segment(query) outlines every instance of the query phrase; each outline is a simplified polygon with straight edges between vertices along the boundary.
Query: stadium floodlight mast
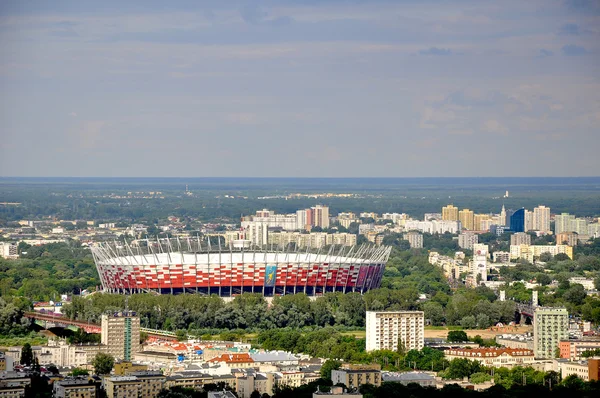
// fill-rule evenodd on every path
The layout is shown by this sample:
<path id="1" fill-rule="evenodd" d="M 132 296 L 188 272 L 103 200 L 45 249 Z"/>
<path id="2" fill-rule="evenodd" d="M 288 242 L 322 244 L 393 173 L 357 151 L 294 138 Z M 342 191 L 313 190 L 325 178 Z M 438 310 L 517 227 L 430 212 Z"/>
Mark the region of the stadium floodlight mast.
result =
<path id="1" fill-rule="evenodd" d="M 362 293 L 380 286 L 384 268 L 391 251 L 391 247 L 365 244 L 356 246 L 331 245 L 328 249 L 321 246 L 311 248 L 309 239 L 305 250 L 301 250 L 300 245 L 280 244 L 271 250 L 265 245 L 261 247 L 229 244 L 224 252 L 219 236 L 217 249 L 212 244 L 209 236 L 205 243 L 197 236 L 182 243 L 179 238 L 167 238 L 144 239 L 121 242 L 102 242 L 93 244 L 91 249 L 104 291 L 118 293 L 131 293 L 149 291 L 160 293 L 177 294 L 181 293 L 218 294 L 222 296 L 233 296 L 246 292 L 260 293 L 267 296 L 301 293 L 316 296 L 329 292 L 357 292 Z"/>

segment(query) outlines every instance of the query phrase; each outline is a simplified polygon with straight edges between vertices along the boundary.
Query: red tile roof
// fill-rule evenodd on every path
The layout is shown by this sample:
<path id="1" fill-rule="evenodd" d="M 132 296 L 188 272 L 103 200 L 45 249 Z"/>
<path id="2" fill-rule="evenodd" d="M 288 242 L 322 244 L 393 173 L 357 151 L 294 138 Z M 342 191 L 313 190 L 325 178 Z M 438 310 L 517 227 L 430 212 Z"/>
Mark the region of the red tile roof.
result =
<path id="1" fill-rule="evenodd" d="M 249 354 L 245 353 L 232 353 L 230 354 L 223 354 L 220 356 L 211 359 L 207 362 L 215 362 L 236 363 L 253 363 L 254 361 Z"/>

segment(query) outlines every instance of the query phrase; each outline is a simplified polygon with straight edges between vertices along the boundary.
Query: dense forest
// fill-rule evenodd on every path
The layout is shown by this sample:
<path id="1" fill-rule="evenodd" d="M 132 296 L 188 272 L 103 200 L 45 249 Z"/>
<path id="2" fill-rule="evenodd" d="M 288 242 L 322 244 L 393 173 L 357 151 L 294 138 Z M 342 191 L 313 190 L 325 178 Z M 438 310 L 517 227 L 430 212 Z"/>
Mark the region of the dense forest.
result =
<path id="1" fill-rule="evenodd" d="M 329 206 L 331 214 L 349 211 L 357 213 L 368 211 L 379 213 L 398 212 L 421 218 L 426 213 L 441 212 L 441 207 L 451 202 L 460 207 L 483 213 L 499 212 L 503 204 L 508 208 L 517 209 L 524 207 L 530 209 L 542 203 L 552 208 L 554 213 L 569 212 L 582 216 L 597 216 L 600 212 L 600 194 L 597 186 L 590 179 L 550 180 L 506 179 L 238 179 L 165 179 L 67 180 L 53 179 L 50 184 L 30 180 L 0 179 L 4 201 L 21 203 L 17 206 L 0 206 L 0 224 L 23 219 L 39 219 L 46 216 L 67 220 L 99 220 L 149 222 L 169 216 L 192 217 L 205 221 L 226 220 L 238 222 L 240 214 L 249 214 L 266 207 L 281 213 L 288 213 L 320 203 Z M 316 198 L 303 197 L 287 199 L 280 196 L 295 192 L 314 193 L 330 192 L 355 194 L 349 197 L 332 196 Z M 131 192 L 162 192 L 154 198 L 125 197 Z M 501 197 L 507 188 L 512 192 L 509 198 Z M 193 195 L 184 195 L 186 183 Z"/>

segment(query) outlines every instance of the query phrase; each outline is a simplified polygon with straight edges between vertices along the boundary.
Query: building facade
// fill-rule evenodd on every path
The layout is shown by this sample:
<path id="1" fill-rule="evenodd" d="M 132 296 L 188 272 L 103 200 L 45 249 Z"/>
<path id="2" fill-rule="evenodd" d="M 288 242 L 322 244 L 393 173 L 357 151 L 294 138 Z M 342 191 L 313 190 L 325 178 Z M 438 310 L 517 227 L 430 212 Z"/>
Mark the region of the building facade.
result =
<path id="1" fill-rule="evenodd" d="M 568 333 L 569 323 L 567 310 L 563 307 L 536 307 L 534 313 L 534 350 L 535 358 L 539 359 L 550 358 L 554 358 L 561 340 L 568 339 Z"/>
<path id="2" fill-rule="evenodd" d="M 420 233 L 415 231 L 411 231 L 405 234 L 404 235 L 404 240 L 407 240 L 409 243 L 411 248 L 423 248 L 423 235 Z"/>
<path id="3" fill-rule="evenodd" d="M 474 212 L 468 209 L 464 209 L 459 211 L 458 215 L 459 217 L 459 221 L 460 221 L 463 228 L 469 230 L 473 230 L 474 228 Z"/>
<path id="4" fill-rule="evenodd" d="M 421 311 L 392 311 L 388 312 L 366 311 L 366 350 L 369 351 L 386 349 L 389 350 L 397 351 L 401 343 L 407 351 L 413 349 L 419 350 L 423 348 L 424 344 L 424 313 Z"/>
<path id="5" fill-rule="evenodd" d="M 126 311 L 104 314 L 101 316 L 101 343 L 107 347 L 107 352 L 119 360 L 130 361 L 134 355 L 140 351 L 140 319 L 135 312 Z"/>
<path id="6" fill-rule="evenodd" d="M 376 386 L 381 386 L 381 371 L 379 365 L 343 365 L 341 369 L 332 371 L 331 379 L 334 385 L 341 383 L 350 388 L 357 388 L 365 384 L 370 384 Z"/>
<path id="7" fill-rule="evenodd" d="M 457 221 L 459 220 L 458 216 L 459 212 L 458 208 L 450 204 L 442 208 L 442 220 L 449 221 Z"/>
<path id="8" fill-rule="evenodd" d="M 472 349 L 450 349 L 444 351 L 445 358 L 449 361 L 456 359 L 466 359 L 478 361 L 483 365 L 489 367 L 501 367 L 526 366 L 534 362 L 534 351 L 527 349 L 499 348 L 476 348 Z"/>

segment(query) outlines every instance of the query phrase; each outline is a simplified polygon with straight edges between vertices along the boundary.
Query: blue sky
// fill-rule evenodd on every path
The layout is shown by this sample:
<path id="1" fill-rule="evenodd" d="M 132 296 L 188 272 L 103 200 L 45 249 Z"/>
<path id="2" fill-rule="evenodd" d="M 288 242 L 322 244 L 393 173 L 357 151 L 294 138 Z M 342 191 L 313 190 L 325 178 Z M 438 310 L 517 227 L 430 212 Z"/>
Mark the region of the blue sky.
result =
<path id="1" fill-rule="evenodd" d="M 600 176 L 600 0 L 455 1 L 431 0 L 401 1 L 288 0 L 284 1 L 20 1 L 0 1 L 0 176 L 309 176 L 313 177 L 428 176 Z"/>

